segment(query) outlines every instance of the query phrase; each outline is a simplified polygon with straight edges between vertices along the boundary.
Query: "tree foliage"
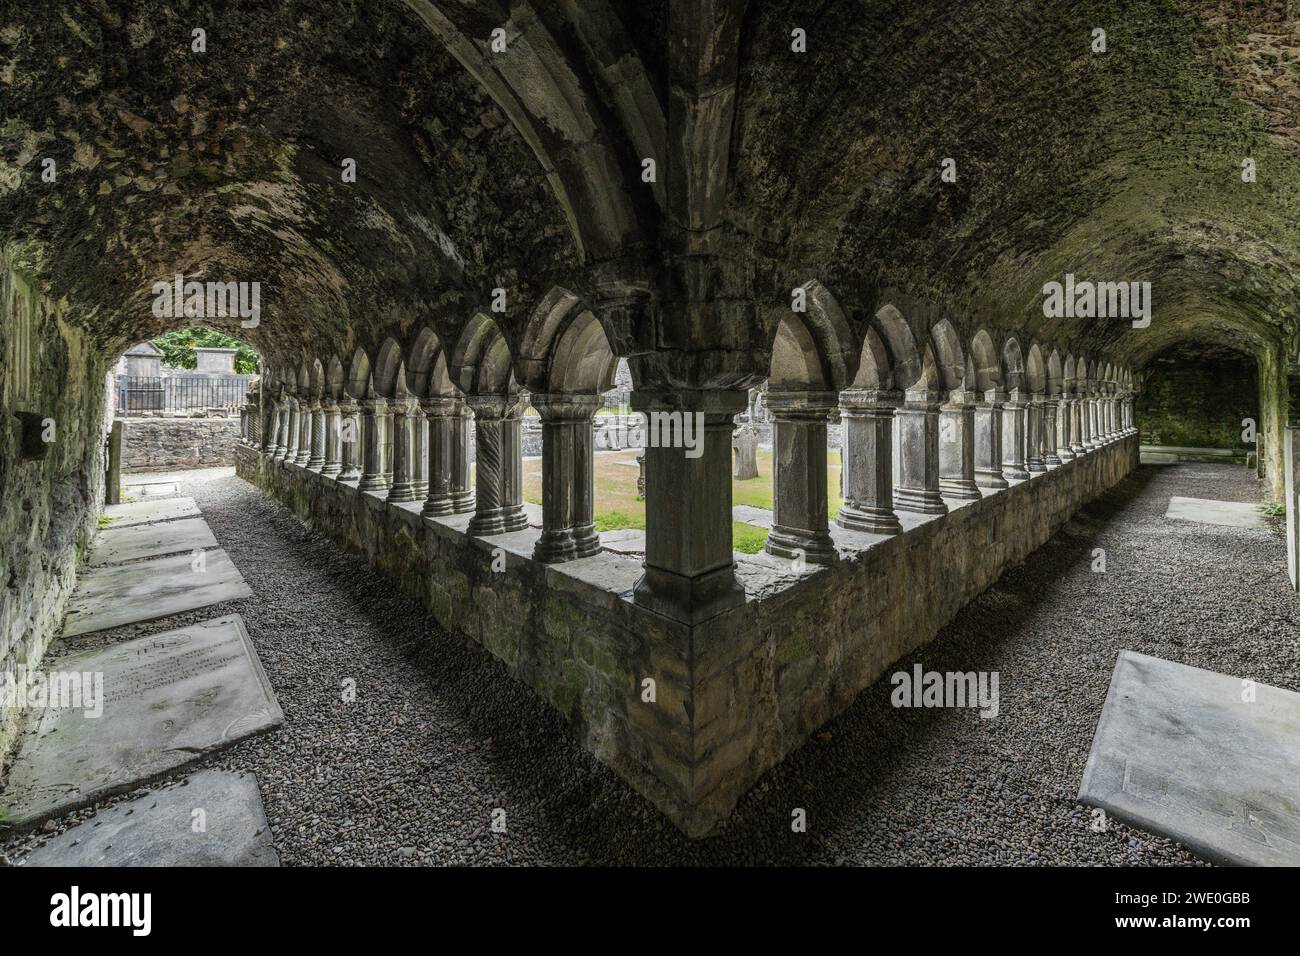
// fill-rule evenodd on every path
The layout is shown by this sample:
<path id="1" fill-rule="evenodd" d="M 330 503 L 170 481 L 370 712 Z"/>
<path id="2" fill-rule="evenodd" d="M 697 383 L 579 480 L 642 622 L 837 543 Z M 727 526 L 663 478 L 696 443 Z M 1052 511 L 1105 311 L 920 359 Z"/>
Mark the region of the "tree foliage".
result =
<path id="1" fill-rule="evenodd" d="M 152 344 L 162 350 L 164 363 L 173 367 L 192 369 L 196 367 L 196 357 L 194 349 L 198 347 L 229 348 L 238 349 L 235 358 L 235 371 L 239 374 L 252 374 L 257 372 L 258 356 L 248 345 L 221 332 L 204 327 L 188 327 L 167 333 L 152 340 Z"/>

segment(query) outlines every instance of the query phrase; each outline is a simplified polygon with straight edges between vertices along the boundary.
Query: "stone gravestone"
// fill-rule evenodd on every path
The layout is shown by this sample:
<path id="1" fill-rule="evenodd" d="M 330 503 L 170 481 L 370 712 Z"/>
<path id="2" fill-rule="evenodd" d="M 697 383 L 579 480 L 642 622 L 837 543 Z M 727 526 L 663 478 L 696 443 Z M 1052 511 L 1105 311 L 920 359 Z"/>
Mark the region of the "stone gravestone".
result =
<path id="1" fill-rule="evenodd" d="M 733 477 L 738 480 L 745 480 L 759 477 L 756 458 L 757 444 L 757 437 L 754 427 L 747 425 L 743 425 L 733 433 L 734 466 Z"/>

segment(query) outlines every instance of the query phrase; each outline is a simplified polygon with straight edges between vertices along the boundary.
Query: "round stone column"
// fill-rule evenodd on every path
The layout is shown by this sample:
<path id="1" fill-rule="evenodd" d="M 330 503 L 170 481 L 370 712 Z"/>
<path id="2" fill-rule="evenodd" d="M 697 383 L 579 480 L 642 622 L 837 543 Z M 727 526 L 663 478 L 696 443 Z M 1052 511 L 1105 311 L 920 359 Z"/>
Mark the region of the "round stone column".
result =
<path id="1" fill-rule="evenodd" d="M 486 536 L 520 530 L 528 526 L 522 503 L 522 415 L 525 402 L 517 395 L 471 395 L 466 398 L 475 415 L 476 441 L 476 506 L 467 530 L 471 535 Z"/>
<path id="2" fill-rule="evenodd" d="M 455 428 L 462 420 L 456 415 L 457 399 L 453 397 L 434 397 L 421 400 L 427 428 L 427 462 L 426 466 L 427 488 L 422 514 L 432 517 L 454 514 L 452 494 L 452 450 Z"/>
<path id="3" fill-rule="evenodd" d="M 841 392 L 839 397 L 842 432 L 842 472 L 843 504 L 835 523 L 844 529 L 880 534 L 896 534 L 903 530 L 894 509 L 893 482 L 893 413 L 903 397 L 901 392 L 878 389 L 854 389 Z"/>
<path id="4" fill-rule="evenodd" d="M 1057 403 L 1058 413 L 1057 447 L 1056 452 L 1057 456 L 1063 463 L 1073 461 L 1076 456 L 1071 446 L 1071 435 L 1073 411 L 1072 403 L 1066 392 L 1059 399 Z"/>
<path id="5" fill-rule="evenodd" d="M 452 429 L 451 460 L 451 496 L 453 507 L 453 513 L 459 514 L 473 512 L 476 506 L 475 493 L 470 481 L 469 438 L 473 424 L 473 415 L 464 401 L 458 399 L 456 404 Z"/>
<path id="6" fill-rule="evenodd" d="M 768 408 L 774 420 L 774 522 L 765 545 L 766 552 L 782 558 L 801 558 L 811 564 L 830 564 L 835 560 L 836 552 L 829 532 L 827 474 L 827 421 L 838 400 L 835 392 L 768 391 Z"/>
<path id="7" fill-rule="evenodd" d="M 318 471 L 324 467 L 325 461 L 325 448 L 324 415 L 323 404 L 320 395 L 314 395 L 312 399 L 309 422 L 310 434 L 310 442 L 309 457 L 306 463 L 308 469 Z"/>
<path id="8" fill-rule="evenodd" d="M 534 559 L 548 563 L 560 563 L 593 555 L 600 552 L 599 537 L 594 528 L 594 415 L 603 406 L 603 396 L 597 395 L 533 394 L 531 400 L 542 420 L 542 470 L 543 532 L 534 548 Z"/>
<path id="9" fill-rule="evenodd" d="M 1070 399 L 1070 448 L 1076 458 L 1082 455 L 1088 450 L 1083 442 L 1084 430 L 1083 418 L 1085 409 L 1084 404 L 1080 397 L 1076 394 Z"/>
<path id="10" fill-rule="evenodd" d="M 410 452 L 410 479 L 415 495 L 414 500 L 423 501 L 427 499 L 429 486 L 428 469 L 428 456 L 429 426 L 421 403 L 413 399 L 410 404 L 408 414 L 410 422 L 411 445 Z"/>
<path id="11" fill-rule="evenodd" d="M 337 476 L 342 470 L 341 423 L 340 407 L 332 397 L 327 397 L 322 404 L 324 439 L 324 462 L 321 469 L 321 474 L 327 476 Z"/>
<path id="12" fill-rule="evenodd" d="M 301 407 L 297 396 L 291 396 L 288 403 L 287 428 L 285 442 L 285 454 L 283 459 L 286 463 L 295 461 L 298 452 L 301 429 L 300 421 Z"/>
<path id="13" fill-rule="evenodd" d="M 939 488 L 944 497 L 968 500 L 979 499 L 982 495 L 974 479 L 975 457 L 975 393 L 961 389 L 954 389 L 949 394 L 947 402 L 939 408 Z"/>
<path id="14" fill-rule="evenodd" d="M 400 397 L 390 400 L 388 405 L 392 418 L 392 483 L 386 500 L 399 503 L 419 500 L 412 475 L 413 457 L 413 404 L 409 398 Z"/>
<path id="15" fill-rule="evenodd" d="M 975 481 L 979 488 L 1004 489 L 1009 486 L 1002 473 L 1003 419 L 1003 403 L 1006 399 L 1007 394 L 996 387 L 986 391 L 981 401 L 977 402 L 974 415 L 975 425 Z"/>
<path id="16" fill-rule="evenodd" d="M 362 426 L 359 416 L 359 407 L 354 399 L 345 392 L 339 404 L 339 419 L 341 458 L 341 470 L 338 476 L 340 481 L 349 481 L 360 480 L 360 471 Z"/>
<path id="17" fill-rule="evenodd" d="M 1057 397 L 1048 397 L 1043 405 L 1042 442 L 1044 451 L 1043 456 L 1044 463 L 1049 470 L 1060 466 L 1063 462 L 1059 454 L 1059 419 L 1060 403 Z"/>
<path id="18" fill-rule="evenodd" d="M 1026 470 L 1031 473 L 1039 473 L 1047 471 L 1044 453 L 1045 417 L 1044 413 L 1046 406 L 1042 392 L 1031 395 L 1026 411 Z"/>
<path id="19" fill-rule="evenodd" d="M 939 410 L 943 396 L 939 390 L 914 387 L 906 391 L 904 403 L 895 412 L 899 430 L 899 485 L 894 491 L 895 510 L 925 514 L 946 514 L 948 510 L 942 499 L 939 483 Z"/>
<path id="20" fill-rule="evenodd" d="M 360 477 L 359 489 L 363 491 L 384 491 L 389 487 L 385 471 L 383 440 L 384 421 L 387 416 L 387 400 L 377 396 L 372 392 L 368 397 L 360 402 L 362 422 L 361 432 L 363 451 L 362 471 Z"/>

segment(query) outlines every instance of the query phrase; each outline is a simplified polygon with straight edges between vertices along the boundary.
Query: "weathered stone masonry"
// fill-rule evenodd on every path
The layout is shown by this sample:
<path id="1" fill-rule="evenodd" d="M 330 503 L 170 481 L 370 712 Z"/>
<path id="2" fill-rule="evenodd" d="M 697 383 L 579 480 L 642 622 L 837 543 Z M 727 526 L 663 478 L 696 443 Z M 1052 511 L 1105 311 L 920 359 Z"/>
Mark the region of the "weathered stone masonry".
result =
<path id="1" fill-rule="evenodd" d="M 671 620 L 633 602 L 633 589 L 642 572 L 641 561 L 609 552 L 550 566 L 532 558 L 540 533 L 534 528 L 481 538 L 466 535 L 470 515 L 422 516 L 419 502 L 393 504 L 350 483 L 241 447 L 237 451 L 237 472 L 281 500 L 311 526 L 391 575 L 404 592 L 423 602 L 438 621 L 480 643 L 570 720 L 584 744 L 693 836 L 720 828 L 741 795 L 766 771 L 881 676 L 892 662 L 927 642 L 968 602 L 1049 538 L 1079 507 L 1126 476 L 1137 465 L 1137 438 L 1131 432 L 1077 458 L 977 500 L 949 500 L 947 515 L 904 514 L 902 534 L 887 536 L 831 528 L 839 561 L 806 577 L 782 572 L 770 559 L 735 555 L 745 603 L 693 625 Z M 641 702 L 642 679 L 656 681 L 657 703 Z M 506 571 L 492 572 L 492 551 L 499 546 L 508 554 Z"/>

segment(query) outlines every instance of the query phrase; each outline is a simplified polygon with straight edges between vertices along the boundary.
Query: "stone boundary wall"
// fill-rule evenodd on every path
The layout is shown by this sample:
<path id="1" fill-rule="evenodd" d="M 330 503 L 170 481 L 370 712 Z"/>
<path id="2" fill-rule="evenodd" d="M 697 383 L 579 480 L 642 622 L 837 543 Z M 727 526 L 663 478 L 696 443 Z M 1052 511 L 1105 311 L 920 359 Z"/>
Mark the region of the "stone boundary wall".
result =
<path id="1" fill-rule="evenodd" d="M 230 465 L 234 463 L 234 449 L 240 435 L 239 418 L 124 417 L 122 460 L 122 472 L 182 469 Z"/>
<path id="2" fill-rule="evenodd" d="M 286 504 L 308 525 L 367 559 L 428 608 L 439 623 L 479 642 L 568 719 L 582 742 L 693 837 L 716 832 L 755 781 L 883 675 L 891 664 L 929 641 L 961 608 L 1050 538 L 1081 506 L 1125 478 L 1138 464 L 1138 436 L 1129 435 L 1071 462 L 974 502 L 947 501 L 953 510 L 946 516 L 902 515 L 904 532 L 890 537 L 831 529 L 841 557 L 837 565 L 799 575 L 770 555 L 737 555 L 737 575 L 746 588 L 747 604 L 691 627 L 633 605 L 630 592 L 640 574 L 640 558 L 609 552 L 561 565 L 541 565 L 530 558 L 537 528 L 483 539 L 465 536 L 469 515 L 422 519 L 419 503 L 396 505 L 296 465 L 269 460 L 246 446 L 236 447 L 236 472 Z M 642 680 L 656 680 L 656 703 L 641 701 Z M 505 571 L 491 571 L 496 548 L 506 555 Z"/>

